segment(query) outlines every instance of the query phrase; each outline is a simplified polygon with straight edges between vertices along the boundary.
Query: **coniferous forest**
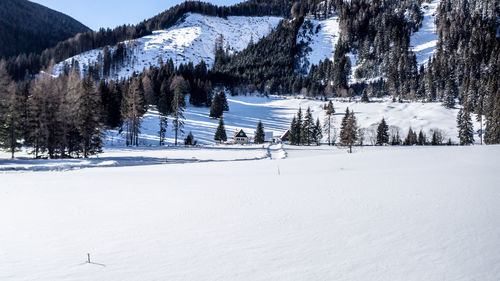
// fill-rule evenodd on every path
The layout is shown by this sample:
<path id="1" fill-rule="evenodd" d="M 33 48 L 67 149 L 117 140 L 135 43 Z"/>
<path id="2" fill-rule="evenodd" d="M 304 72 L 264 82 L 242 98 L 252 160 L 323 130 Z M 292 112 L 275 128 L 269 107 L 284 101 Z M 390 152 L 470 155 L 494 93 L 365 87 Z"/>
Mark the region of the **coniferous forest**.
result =
<path id="1" fill-rule="evenodd" d="M 31 148 L 35 157 L 84 157 L 101 152 L 103 131 L 117 127 L 126 132 L 128 145 L 138 145 L 142 117 L 150 104 L 156 106 L 162 117 L 160 121 L 160 143 L 162 145 L 168 123 L 166 117 L 172 117 L 176 136 L 183 130 L 184 95 L 189 94 L 189 104 L 201 107 L 212 107 L 211 118 L 221 118 L 228 104 L 220 104 L 219 89 L 228 89 L 232 95 L 260 92 L 265 94 L 294 95 L 324 99 L 334 97 L 352 98 L 360 95 L 365 103 L 374 97 L 390 96 L 395 101 L 441 102 L 447 108 L 462 108 L 457 122 L 461 144 L 470 144 L 470 115 L 484 116 L 486 122 L 484 140 L 488 144 L 500 143 L 500 95 L 499 88 L 500 30 L 498 26 L 499 10 L 496 0 L 443 0 L 439 3 L 437 20 L 438 40 L 436 54 L 424 65 L 418 66 L 415 55 L 410 49 L 410 35 L 421 27 L 423 18 L 421 9 L 427 2 L 423 0 L 385 1 L 356 0 L 350 1 L 335 0 L 327 1 L 250 0 L 231 7 L 220 7 L 197 1 L 185 2 L 136 25 L 84 32 L 56 44 L 41 45 L 18 54 L 3 50 L 0 65 L 0 119 L 3 125 L 0 129 L 0 145 L 13 154 L 23 145 Z M 217 39 L 214 47 L 215 63 L 211 69 L 203 62 L 182 64 L 176 67 L 171 59 L 126 79 L 117 81 L 109 78 L 112 70 L 127 60 L 127 48 L 119 42 L 151 34 L 154 30 L 167 28 L 177 23 L 188 12 L 221 17 L 234 16 L 281 16 L 285 18 L 268 36 L 250 44 L 245 50 L 235 53 L 228 52 Z M 310 25 L 309 18 L 322 19 L 338 14 L 341 34 L 332 60 L 322 61 L 305 71 L 299 67 L 298 59 L 307 47 L 297 42 L 299 30 Z M 310 119 L 307 111 L 292 124 L 292 143 L 311 145 L 319 142 L 321 130 L 327 123 Z M 55 77 L 42 71 L 72 56 L 97 48 L 104 48 L 96 64 L 80 66 L 75 62 L 65 67 L 61 76 Z M 381 129 L 377 144 L 407 144 L 444 143 L 438 132 L 429 139 L 410 130 L 405 141 L 400 135 L 389 135 L 385 124 Z M 347 112 L 343 125 L 349 132 L 341 132 L 340 140 L 344 145 L 353 146 L 358 139 L 354 112 Z M 358 83 L 348 83 L 352 68 L 348 53 L 356 53 L 359 63 L 353 75 Z M 306 118 L 307 128 L 303 128 L 301 118 Z M 328 139 L 332 131 L 328 128 Z"/>

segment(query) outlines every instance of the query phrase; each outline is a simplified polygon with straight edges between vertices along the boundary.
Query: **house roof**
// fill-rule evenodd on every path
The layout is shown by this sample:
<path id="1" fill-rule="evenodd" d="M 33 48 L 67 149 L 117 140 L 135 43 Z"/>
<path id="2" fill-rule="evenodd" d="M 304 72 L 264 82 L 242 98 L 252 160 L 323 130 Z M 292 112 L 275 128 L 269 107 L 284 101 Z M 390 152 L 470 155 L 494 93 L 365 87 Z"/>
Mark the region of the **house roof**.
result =
<path id="1" fill-rule="evenodd" d="M 287 130 L 281 137 L 281 139 L 288 138 L 290 134 L 290 130 Z"/>
<path id="2" fill-rule="evenodd" d="M 247 138 L 247 137 L 246 133 L 242 130 L 241 130 L 235 134 L 235 137 L 243 138 Z"/>

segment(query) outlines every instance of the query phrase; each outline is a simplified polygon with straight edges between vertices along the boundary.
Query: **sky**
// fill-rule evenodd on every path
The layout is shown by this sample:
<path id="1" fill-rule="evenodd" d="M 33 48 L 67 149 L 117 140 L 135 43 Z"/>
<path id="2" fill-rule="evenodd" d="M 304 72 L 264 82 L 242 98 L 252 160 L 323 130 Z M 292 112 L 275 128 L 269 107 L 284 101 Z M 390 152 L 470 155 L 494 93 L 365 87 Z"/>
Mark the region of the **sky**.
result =
<path id="1" fill-rule="evenodd" d="M 68 15 L 74 18 L 90 28 L 96 30 L 102 27 L 111 28 L 125 24 L 136 24 L 144 20 L 152 17 L 173 6 L 184 2 L 184 0 L 29 0 L 32 2 L 38 3 L 45 6 Z M 242 2 L 242 0 L 205 0 L 205 2 L 210 2 L 217 5 L 232 5 L 236 3 Z"/>

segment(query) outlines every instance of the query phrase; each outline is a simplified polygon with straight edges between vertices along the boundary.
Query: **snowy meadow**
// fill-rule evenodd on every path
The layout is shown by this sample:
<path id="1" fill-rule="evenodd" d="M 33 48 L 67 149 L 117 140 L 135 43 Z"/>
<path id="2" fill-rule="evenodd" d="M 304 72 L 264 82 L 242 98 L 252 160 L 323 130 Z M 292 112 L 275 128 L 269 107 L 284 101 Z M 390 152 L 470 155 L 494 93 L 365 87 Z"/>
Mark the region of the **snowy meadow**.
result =
<path id="1" fill-rule="evenodd" d="M 165 159 L 178 157 L 214 160 L 203 162 L 170 162 L 146 166 L 96 168 L 67 171 L 31 172 L 5 172 L 1 174 L 0 205 L 0 280 L 342 280 L 497 280 L 499 275 L 500 222 L 500 190 L 498 185 L 500 146 L 452 147 L 358 147 L 352 155 L 344 150 L 330 147 L 294 147 L 277 145 L 272 147 L 180 149 L 141 151 L 145 155 Z M 135 151 L 111 151 L 108 155 L 116 153 L 134 155 Z M 87 263 L 87 252 L 91 257 L 91 263 Z"/>

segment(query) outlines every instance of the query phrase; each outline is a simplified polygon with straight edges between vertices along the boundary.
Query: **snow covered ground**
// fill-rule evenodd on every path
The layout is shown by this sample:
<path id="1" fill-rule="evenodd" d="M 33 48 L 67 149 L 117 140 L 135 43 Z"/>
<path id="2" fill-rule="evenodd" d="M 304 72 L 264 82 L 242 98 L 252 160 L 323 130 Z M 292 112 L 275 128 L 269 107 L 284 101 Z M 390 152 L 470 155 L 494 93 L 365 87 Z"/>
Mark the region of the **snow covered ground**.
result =
<path id="1" fill-rule="evenodd" d="M 424 19 L 421 27 L 416 33 L 412 34 L 410 38 L 410 42 L 411 50 L 416 53 L 417 58 L 417 62 L 419 66 L 427 63 L 429 58 L 434 54 L 438 40 L 436 25 L 435 20 L 436 22 L 437 9 L 439 6 L 440 0 L 433 0 L 428 3 L 426 2 L 422 3 L 422 11 L 424 14 Z"/>
<path id="2" fill-rule="evenodd" d="M 247 47 L 251 40 L 255 42 L 268 35 L 278 24 L 282 17 L 239 17 L 231 16 L 226 19 L 196 14 L 188 13 L 183 21 L 168 29 L 156 31 L 151 35 L 125 42 L 128 47 L 128 52 L 133 52 L 129 60 L 111 75 L 116 78 L 130 77 L 134 71 L 139 73 L 151 66 L 158 66 L 159 57 L 165 62 L 172 57 L 176 65 L 191 62 L 195 65 L 204 60 L 209 66 L 213 65 L 215 57 L 214 52 L 215 40 L 220 35 L 224 36 L 224 48 L 230 48 L 234 51 L 241 51 Z M 96 62 L 99 54 L 102 53 L 102 49 L 87 52 L 65 60 L 69 65 L 73 59 L 80 62 L 80 66 Z M 61 73 L 64 62 L 56 65 L 54 69 L 55 74 Z"/>
<path id="3" fill-rule="evenodd" d="M 303 42 L 308 44 L 308 50 L 302 60 L 302 65 L 307 65 L 306 69 L 308 72 L 311 65 L 318 65 L 319 61 L 324 61 L 328 59 L 333 61 L 335 48 L 338 41 L 340 32 L 338 15 L 336 15 L 324 20 L 316 20 L 312 18 L 306 19 L 313 25 L 311 30 L 304 29 L 307 24 L 303 25 L 299 31 L 297 38 L 297 43 Z"/>
<path id="4" fill-rule="evenodd" d="M 343 149 L 327 147 L 295 148 L 285 146 L 287 159 L 226 162 L 182 163 L 149 166 L 88 169 L 64 172 L 0 173 L 0 280 L 19 281 L 101 280 L 105 281 L 166 280 L 351 280 L 471 280 L 496 281 L 500 275 L 500 190 L 498 183 L 500 146 L 448 147 L 366 147 L 349 154 Z M 87 253 L 91 254 L 92 263 L 86 263 Z M 209 149 L 200 153 L 215 153 Z"/>
<path id="5" fill-rule="evenodd" d="M 336 112 L 335 119 L 335 125 L 339 130 L 341 121 L 347 107 L 355 112 L 360 127 L 370 130 L 375 129 L 383 117 L 391 125 L 399 128 L 404 137 L 410 125 L 414 131 L 424 130 L 430 138 L 429 131 L 436 128 L 441 130 L 445 133 L 445 137 L 457 142 L 456 118 L 458 109 L 450 110 L 445 108 L 439 103 L 401 103 L 393 102 L 389 99 L 374 100 L 370 103 L 362 103 L 355 101 L 337 99 L 333 101 Z M 228 138 L 232 138 L 235 131 L 242 129 L 252 138 L 259 121 L 263 122 L 265 130 L 274 133 L 275 137 L 280 137 L 290 126 L 291 121 L 300 106 L 304 111 L 311 106 L 314 118 L 320 118 L 322 124 L 325 118 L 322 106 L 326 103 L 321 101 L 295 98 L 247 96 L 240 96 L 232 97 L 228 96 L 228 103 L 231 110 L 223 115 Z M 191 131 L 199 144 L 214 144 L 213 138 L 219 121 L 209 117 L 209 109 L 189 106 L 185 113 L 186 120 L 185 131 L 186 136 Z M 152 108 L 146 115 L 142 124 L 142 133 L 139 138 L 142 145 L 156 145 L 160 142 L 158 136 L 159 126 L 159 117 L 157 111 Z M 111 147 L 122 147 L 125 141 L 123 136 L 113 131 L 107 134 L 106 146 Z M 174 143 L 172 127 L 169 122 L 167 141 L 170 145 Z M 479 130 L 479 123 L 475 122 L 475 129 Z M 369 144 L 368 135 L 364 143 Z M 180 137 L 182 142 L 184 136 Z"/>

